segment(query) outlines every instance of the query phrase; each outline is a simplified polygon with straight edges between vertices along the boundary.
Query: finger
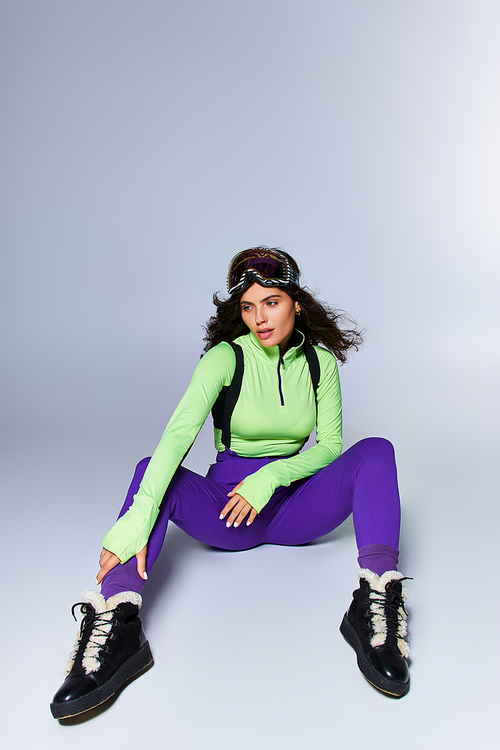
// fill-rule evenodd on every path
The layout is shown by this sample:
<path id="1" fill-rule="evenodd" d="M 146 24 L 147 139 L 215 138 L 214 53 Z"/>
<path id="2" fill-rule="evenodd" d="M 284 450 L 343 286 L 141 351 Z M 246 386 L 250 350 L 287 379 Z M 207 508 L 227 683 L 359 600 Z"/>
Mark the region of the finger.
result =
<path id="1" fill-rule="evenodd" d="M 106 549 L 107 548 L 103 548 L 100 554 L 100 565 L 101 565 L 112 557 L 117 557 L 111 551 Z"/>
<path id="2" fill-rule="evenodd" d="M 236 492 L 237 494 L 238 489 L 242 486 L 244 480 L 241 480 L 231 491 L 227 496 L 229 497 L 233 497 Z"/>
<path id="3" fill-rule="evenodd" d="M 107 573 L 115 567 L 120 563 L 120 559 L 115 555 L 107 550 L 108 555 L 103 556 L 102 560 L 100 561 L 101 569 L 98 574 L 96 578 L 96 583 L 99 584 Z"/>
<path id="4" fill-rule="evenodd" d="M 249 517 L 246 522 L 246 525 L 249 526 L 252 524 L 255 519 L 257 515 L 257 511 L 253 508 L 252 509 L 249 516 Z"/>
<path id="5" fill-rule="evenodd" d="M 232 499 L 236 501 L 231 509 L 226 521 L 226 526 L 228 527 L 232 526 L 233 523 L 239 513 L 241 508 L 241 504 L 246 502 L 241 496 L 237 495 Z"/>
<path id="6" fill-rule="evenodd" d="M 148 578 L 146 570 L 146 565 L 147 545 L 136 555 L 137 563 L 137 570 L 139 575 L 143 580 L 147 580 Z"/>
<path id="7" fill-rule="evenodd" d="M 112 558 L 113 554 L 109 551 L 105 549 L 103 549 L 100 555 L 99 562 L 100 568 L 101 568 L 106 565 L 108 561 Z"/>
<path id="8" fill-rule="evenodd" d="M 239 500 L 241 496 L 237 496 L 239 497 L 231 498 L 224 507 L 220 514 L 219 518 L 222 520 L 227 514 L 234 506 Z"/>
<path id="9" fill-rule="evenodd" d="M 96 577 L 96 584 L 100 584 L 105 575 L 112 569 L 110 566 L 109 570 L 107 566 L 103 567 L 102 566 Z"/>
<path id="10" fill-rule="evenodd" d="M 245 505 L 240 511 L 234 523 L 235 527 L 239 526 L 251 512 L 255 512 L 251 505 L 245 501 Z M 247 525 L 251 525 L 248 523 L 247 521 Z"/>
<path id="11" fill-rule="evenodd" d="M 228 518 L 226 525 L 228 527 L 234 524 L 234 526 L 238 526 L 240 521 L 238 520 L 243 511 L 245 511 L 243 514 L 243 518 L 248 514 L 250 507 L 248 503 L 242 498 L 240 498 L 240 501 L 235 505 Z"/>

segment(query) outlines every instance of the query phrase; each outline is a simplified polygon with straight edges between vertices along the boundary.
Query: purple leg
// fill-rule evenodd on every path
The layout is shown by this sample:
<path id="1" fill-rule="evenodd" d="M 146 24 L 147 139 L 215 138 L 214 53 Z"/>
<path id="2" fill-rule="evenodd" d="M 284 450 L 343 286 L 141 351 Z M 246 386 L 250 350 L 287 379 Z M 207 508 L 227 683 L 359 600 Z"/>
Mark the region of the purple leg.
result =
<path id="1" fill-rule="evenodd" d="M 280 487 L 250 527 L 227 528 L 218 516 L 227 501 L 227 493 L 243 478 L 273 460 L 268 458 L 254 459 L 240 457 L 230 453 L 220 454 L 205 479 L 181 466 L 177 471 L 164 497 L 158 518 L 148 543 L 147 569 L 149 573 L 162 547 L 169 520 L 197 539 L 213 546 L 231 550 L 248 549 L 264 542 L 287 545 L 304 544 L 329 533 L 343 522 L 352 512 L 361 565 L 380 574 L 397 566 L 400 514 L 399 498 L 394 450 L 390 442 L 381 438 L 367 438 L 354 445 L 332 463 L 309 478 L 295 482 L 289 487 Z M 103 580 L 102 593 L 106 598 L 119 591 L 132 590 L 141 592 L 145 582 L 138 576 L 135 557 L 124 564 L 116 566 Z M 149 460 L 144 458 L 138 465 L 120 516 L 129 508 L 138 489 Z"/>
<path id="2" fill-rule="evenodd" d="M 226 456 L 211 467 L 208 477 L 202 477 L 181 466 L 175 474 L 162 501 L 159 515 L 149 538 L 146 565 L 148 575 L 161 550 L 169 520 L 197 540 L 222 549 L 233 550 L 247 549 L 263 543 L 267 524 L 265 517 L 258 516 L 250 527 L 226 528 L 225 522 L 220 520 L 219 514 L 228 501 L 227 494 L 245 476 L 269 462 L 269 458 L 259 459 L 244 459 L 233 455 Z M 145 583 L 137 572 L 136 557 L 115 567 L 103 579 L 101 592 L 106 599 L 117 592 L 133 590 L 140 594 Z M 123 515 L 132 503 L 150 459 L 143 459 L 138 465 L 119 517 Z M 213 474 L 218 480 L 210 478 Z"/>
<path id="3" fill-rule="evenodd" d="M 101 592 L 106 600 L 115 594 L 124 591 L 134 591 L 140 594 L 145 583 L 137 572 L 136 559 L 135 557 L 123 565 L 119 565 L 105 576 L 101 584 Z M 139 462 L 137 466 L 123 505 L 117 517 L 119 518 L 124 515 L 128 508 L 132 505 L 134 496 L 137 492 L 150 459 L 146 458 Z"/>
<path id="4" fill-rule="evenodd" d="M 397 567 L 400 518 L 400 506 L 394 450 L 390 442 L 382 438 L 367 438 L 355 444 L 332 463 L 301 483 L 283 502 L 268 527 L 266 542 L 282 544 L 299 544 L 321 537 L 340 525 L 352 512 L 358 549 L 360 550 L 360 564 L 379 574 Z"/>

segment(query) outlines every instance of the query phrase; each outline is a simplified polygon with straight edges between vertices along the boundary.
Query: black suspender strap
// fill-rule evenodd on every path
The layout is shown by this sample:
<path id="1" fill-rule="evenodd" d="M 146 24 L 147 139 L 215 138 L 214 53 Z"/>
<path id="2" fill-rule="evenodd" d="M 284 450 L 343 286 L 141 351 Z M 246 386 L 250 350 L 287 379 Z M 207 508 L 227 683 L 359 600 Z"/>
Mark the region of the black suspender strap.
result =
<path id="1" fill-rule="evenodd" d="M 317 390 L 320 378 L 320 368 L 318 356 L 316 350 L 311 346 L 304 347 L 304 352 L 308 365 L 315 398 L 316 416 L 317 418 Z M 309 441 L 310 435 L 305 440 L 302 447 Z"/>
<path id="2" fill-rule="evenodd" d="M 236 365 L 234 374 L 231 383 L 223 388 L 212 409 L 212 413 L 215 427 L 221 430 L 221 439 L 223 444 L 230 450 L 231 436 L 230 426 L 232 415 L 240 394 L 243 376 L 244 364 L 243 350 L 240 345 L 233 342 L 228 342 L 233 349 L 236 359 Z"/>
<path id="3" fill-rule="evenodd" d="M 304 351 L 308 364 L 312 383 L 315 397 L 316 405 L 317 409 L 317 391 L 320 379 L 320 368 L 318 356 L 316 350 L 311 346 L 306 346 Z"/>
<path id="4" fill-rule="evenodd" d="M 236 365 L 234 374 L 231 383 L 223 388 L 212 409 L 212 413 L 215 427 L 221 430 L 221 442 L 230 450 L 231 438 L 231 417 L 239 397 L 242 384 L 244 368 L 244 360 L 243 351 L 240 345 L 233 342 L 229 342 L 235 354 L 236 360 Z M 311 346 L 304 348 L 304 353 L 309 367 L 310 375 L 315 397 L 317 411 L 317 391 L 320 379 L 320 368 L 318 356 L 314 348 Z"/>
<path id="5" fill-rule="evenodd" d="M 222 443 L 230 449 L 231 435 L 230 427 L 232 415 L 240 394 L 243 376 L 244 365 L 243 352 L 241 346 L 233 342 L 230 343 L 236 355 L 236 366 L 234 375 L 226 393 L 224 415 L 222 425 Z"/>

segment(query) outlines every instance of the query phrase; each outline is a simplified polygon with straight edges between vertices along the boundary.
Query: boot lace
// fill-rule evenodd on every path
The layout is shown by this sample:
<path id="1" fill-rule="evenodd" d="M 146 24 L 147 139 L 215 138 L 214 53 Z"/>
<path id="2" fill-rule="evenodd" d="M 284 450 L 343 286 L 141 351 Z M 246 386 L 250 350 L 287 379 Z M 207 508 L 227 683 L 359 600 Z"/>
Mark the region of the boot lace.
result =
<path id="1" fill-rule="evenodd" d="M 403 594 L 396 589 L 396 584 L 401 583 L 406 580 L 412 580 L 412 577 L 402 577 L 387 584 L 384 593 L 371 589 L 369 594 L 370 606 L 364 615 L 370 619 L 370 623 L 373 635 L 381 633 L 385 633 L 385 641 L 389 635 L 401 638 L 406 634 L 406 619 L 408 615 L 404 603 Z M 393 617 L 388 616 L 389 611 L 393 613 Z"/>
<path id="2" fill-rule="evenodd" d="M 74 604 L 71 611 L 76 622 L 75 608 L 80 607 L 80 611 L 84 616 L 80 625 L 80 642 L 77 654 L 81 653 L 90 647 L 100 651 L 103 647 L 103 639 L 113 639 L 114 637 L 110 631 L 112 626 L 117 624 L 117 619 L 108 617 L 114 610 L 107 610 L 101 613 L 97 613 L 92 605 L 85 602 L 79 602 Z"/>

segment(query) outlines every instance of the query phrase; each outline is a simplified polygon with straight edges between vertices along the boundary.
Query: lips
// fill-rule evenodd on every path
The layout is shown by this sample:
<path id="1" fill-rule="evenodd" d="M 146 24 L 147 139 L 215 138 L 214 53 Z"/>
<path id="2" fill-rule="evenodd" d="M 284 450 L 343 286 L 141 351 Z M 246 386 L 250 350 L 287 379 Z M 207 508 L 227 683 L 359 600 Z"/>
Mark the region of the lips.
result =
<path id="1" fill-rule="evenodd" d="M 275 329 L 263 329 L 259 331 L 257 331 L 257 333 L 258 337 L 262 340 L 266 340 L 267 339 L 273 334 L 274 330 Z"/>

